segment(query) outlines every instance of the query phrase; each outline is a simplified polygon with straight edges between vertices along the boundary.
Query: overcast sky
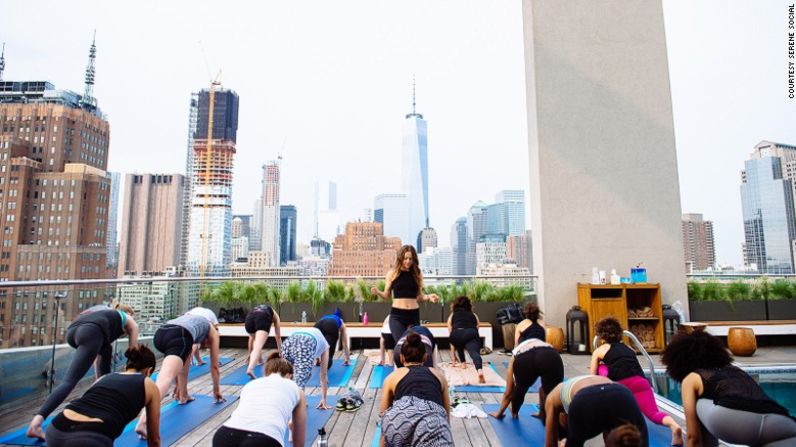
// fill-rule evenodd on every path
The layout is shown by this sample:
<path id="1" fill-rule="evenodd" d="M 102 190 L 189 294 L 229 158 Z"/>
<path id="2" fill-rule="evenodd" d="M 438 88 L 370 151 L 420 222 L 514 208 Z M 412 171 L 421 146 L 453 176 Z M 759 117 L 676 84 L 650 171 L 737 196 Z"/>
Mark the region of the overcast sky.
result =
<path id="1" fill-rule="evenodd" d="M 6 80 L 51 80 L 59 88 L 80 91 L 93 28 L 97 29 L 97 81 L 94 92 L 111 125 L 109 171 L 184 173 L 189 93 L 205 87 L 220 68 L 223 85 L 241 96 L 233 201 L 234 213 L 250 213 L 260 189 L 261 164 L 283 153 L 281 202 L 298 206 L 299 242 L 311 237 L 313 185 L 317 179 L 338 182 L 339 205 L 345 216 L 357 218 L 378 193 L 399 192 L 401 128 L 411 105 L 411 75 L 417 78 L 418 111 L 428 119 L 430 214 L 443 246 L 448 246 L 451 225 L 479 199 L 489 203 L 500 189 L 529 189 L 521 1 L 359 1 L 223 2 L 91 2 L 85 1 L 53 2 L 0 0 L 0 41 L 6 42 Z M 762 4 L 740 1 L 670 2 L 664 2 L 683 212 L 700 212 L 714 221 L 719 262 L 740 264 L 743 233 L 738 175 L 752 147 L 762 139 L 796 144 L 796 101 L 787 99 L 787 1 L 769 0 Z"/>

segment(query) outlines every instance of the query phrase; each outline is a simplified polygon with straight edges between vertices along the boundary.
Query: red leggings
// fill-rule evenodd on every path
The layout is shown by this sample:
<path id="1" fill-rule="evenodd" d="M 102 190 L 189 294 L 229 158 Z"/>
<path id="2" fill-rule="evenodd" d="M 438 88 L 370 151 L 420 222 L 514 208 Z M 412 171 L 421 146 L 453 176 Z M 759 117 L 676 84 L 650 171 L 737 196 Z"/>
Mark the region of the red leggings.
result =
<path id="1" fill-rule="evenodd" d="M 663 425 L 662 421 L 667 414 L 659 410 L 655 400 L 653 391 L 649 382 L 645 377 L 639 376 L 635 376 L 620 380 L 617 382 L 627 387 L 633 394 L 639 406 L 642 413 L 648 418 L 658 425 Z M 601 364 L 598 369 L 598 375 L 608 376 L 608 368 Z"/>

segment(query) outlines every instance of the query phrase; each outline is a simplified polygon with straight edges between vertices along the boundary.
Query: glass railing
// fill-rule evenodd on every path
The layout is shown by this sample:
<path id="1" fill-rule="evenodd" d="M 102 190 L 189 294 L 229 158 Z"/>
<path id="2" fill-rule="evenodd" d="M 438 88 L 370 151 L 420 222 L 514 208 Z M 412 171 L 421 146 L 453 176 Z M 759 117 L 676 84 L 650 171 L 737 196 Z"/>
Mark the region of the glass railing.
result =
<path id="1" fill-rule="evenodd" d="M 253 304 L 270 303 L 285 313 L 283 321 L 298 321 L 302 312 L 307 312 L 310 320 L 318 313 L 342 307 L 347 321 L 362 319 L 362 310 L 366 303 L 388 307 L 387 303 L 369 294 L 371 286 L 383 287 L 383 277 L 323 276 L 260 276 L 255 277 L 220 277 L 204 278 L 164 277 L 87 280 L 0 282 L 0 408 L 14 400 L 47 393 L 53 376 L 56 382 L 70 363 L 73 350 L 65 343 L 66 329 L 74 318 L 89 307 L 99 304 L 123 303 L 134 309 L 142 340 L 149 340 L 157 328 L 166 321 L 197 305 L 210 306 L 217 314 L 221 322 L 240 322 Z M 426 293 L 437 293 L 441 299 L 438 310 L 427 313 L 431 322 L 447 316 L 445 310 L 452 299 L 463 294 L 476 298 L 476 309 L 480 305 L 487 314 L 487 303 L 492 307 L 503 302 L 524 301 L 535 296 L 536 276 L 485 276 L 429 275 L 424 278 Z M 114 363 L 121 368 L 128 339 L 124 336 L 114 346 Z"/>

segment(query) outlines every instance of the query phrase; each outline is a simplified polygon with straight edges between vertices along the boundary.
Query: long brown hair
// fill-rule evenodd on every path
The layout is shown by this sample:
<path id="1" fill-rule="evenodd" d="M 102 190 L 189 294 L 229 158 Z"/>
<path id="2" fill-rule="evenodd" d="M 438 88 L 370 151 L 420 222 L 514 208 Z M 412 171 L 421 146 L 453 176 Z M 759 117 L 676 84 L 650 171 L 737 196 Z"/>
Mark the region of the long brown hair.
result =
<path id="1" fill-rule="evenodd" d="M 406 252 L 410 252 L 412 255 L 412 264 L 411 271 L 414 279 L 418 286 L 418 293 L 422 293 L 422 289 L 423 285 L 422 280 L 422 275 L 419 266 L 419 261 L 415 247 L 407 244 L 402 246 L 398 252 L 393 271 L 394 276 L 393 281 L 400 274 L 404 257 Z"/>

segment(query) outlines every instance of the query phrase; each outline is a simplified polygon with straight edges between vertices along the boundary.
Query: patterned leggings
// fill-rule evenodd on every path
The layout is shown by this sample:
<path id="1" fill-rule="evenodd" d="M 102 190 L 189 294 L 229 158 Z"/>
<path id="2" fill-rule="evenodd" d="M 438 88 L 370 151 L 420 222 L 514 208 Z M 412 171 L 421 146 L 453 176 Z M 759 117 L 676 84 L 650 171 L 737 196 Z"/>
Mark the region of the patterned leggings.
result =
<path id="1" fill-rule="evenodd" d="M 387 447 L 402 447 L 417 446 L 432 447 L 453 446 L 452 435 L 447 413 L 443 407 L 436 403 L 412 396 L 406 396 L 396 401 L 392 405 L 385 413 L 382 419 L 382 431 Z"/>
<path id="2" fill-rule="evenodd" d="M 314 354 L 316 349 L 317 341 L 311 336 L 300 334 L 294 334 L 286 339 L 281 346 L 281 356 L 293 365 L 294 371 L 293 379 L 303 389 L 311 376 L 315 360 Z"/>

